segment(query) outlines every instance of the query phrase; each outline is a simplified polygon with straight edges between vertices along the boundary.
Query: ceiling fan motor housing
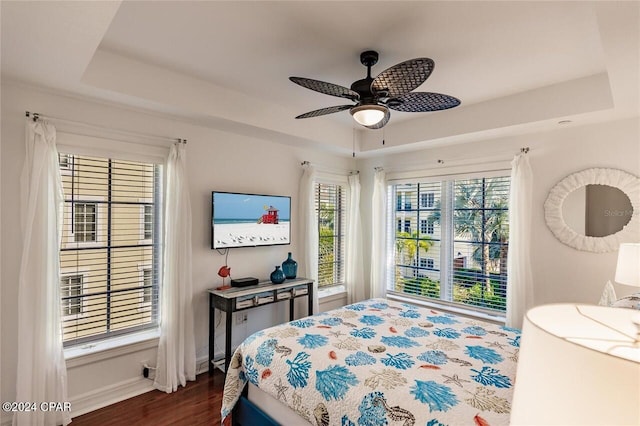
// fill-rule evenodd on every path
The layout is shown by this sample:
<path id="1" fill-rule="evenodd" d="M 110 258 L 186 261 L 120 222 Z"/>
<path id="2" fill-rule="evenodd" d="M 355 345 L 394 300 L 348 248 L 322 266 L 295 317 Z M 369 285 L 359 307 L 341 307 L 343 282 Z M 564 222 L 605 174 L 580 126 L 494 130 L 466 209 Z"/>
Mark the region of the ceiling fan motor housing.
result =
<path id="1" fill-rule="evenodd" d="M 350 89 L 356 92 L 360 95 L 360 104 L 374 103 L 374 96 L 371 90 L 371 85 L 374 78 L 368 77 L 367 78 L 355 81 L 351 86 Z"/>

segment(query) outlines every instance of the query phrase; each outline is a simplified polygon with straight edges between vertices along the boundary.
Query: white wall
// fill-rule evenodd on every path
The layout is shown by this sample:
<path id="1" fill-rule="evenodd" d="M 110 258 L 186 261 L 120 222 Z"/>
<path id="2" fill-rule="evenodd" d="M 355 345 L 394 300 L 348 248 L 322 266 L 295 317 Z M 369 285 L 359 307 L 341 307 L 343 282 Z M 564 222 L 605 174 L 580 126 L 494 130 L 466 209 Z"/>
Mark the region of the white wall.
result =
<path id="1" fill-rule="evenodd" d="M 188 139 L 188 159 L 193 217 L 193 275 L 194 279 L 197 355 L 201 360 L 207 356 L 208 317 L 206 289 L 218 284 L 217 271 L 225 259 L 209 247 L 210 190 L 260 192 L 293 196 L 292 205 L 294 222 L 297 212 L 297 195 L 302 159 L 347 170 L 354 168 L 351 158 L 343 158 L 311 148 L 299 148 L 200 127 L 166 117 L 59 95 L 12 84 L 2 84 L 1 185 L 1 307 L 1 401 L 11 401 L 15 394 L 17 332 L 16 328 L 18 268 L 21 250 L 19 226 L 20 220 L 18 182 L 24 156 L 24 111 L 28 110 L 112 128 Z M 523 146 L 529 146 L 534 176 L 533 257 L 536 304 L 567 301 L 597 302 L 606 280 L 613 278 L 617 253 L 597 254 L 577 251 L 558 242 L 544 224 L 543 204 L 548 192 L 555 183 L 570 173 L 590 167 L 616 167 L 640 175 L 640 120 L 629 120 L 585 126 L 559 127 L 556 131 L 424 150 L 403 154 L 389 154 L 374 158 L 357 159 L 357 167 L 361 172 L 365 259 L 369 258 L 369 242 L 371 186 L 374 166 L 395 170 L 439 167 L 436 160 L 441 159 L 448 165 L 499 157 L 507 160 Z M 155 347 L 140 345 L 132 353 L 69 368 L 69 394 L 72 400 L 84 400 L 83 409 L 94 407 L 141 391 L 148 383 L 140 380 L 140 361 L 155 360 Z M 253 276 L 266 279 L 274 266 L 284 261 L 288 250 L 295 254 L 301 242 L 298 227 L 294 224 L 292 245 L 268 248 L 232 249 L 228 259 L 234 276 Z M 249 311 L 249 323 L 235 328 L 235 343 L 267 324 L 287 320 L 287 308 L 273 305 Z M 620 295 L 633 293 L 633 288 L 615 285 Z M 223 333 L 221 326 L 216 338 L 217 350 L 222 349 Z M 326 308 L 342 305 L 344 301 L 331 298 Z M 365 270 L 368 276 L 369 266 L 366 261 Z"/>
<path id="2" fill-rule="evenodd" d="M 219 285 L 218 268 L 224 264 L 224 257 L 210 249 L 210 199 L 212 190 L 275 194 L 292 196 L 292 244 L 287 246 L 235 249 L 230 250 L 228 261 L 234 277 L 252 276 L 267 280 L 273 268 L 287 258 L 287 251 L 292 251 L 294 259 L 301 260 L 296 254 L 301 243 L 297 219 L 298 189 L 301 172 L 300 162 L 304 160 L 348 170 L 353 168 L 353 160 L 325 153 L 316 149 L 292 147 L 270 141 L 240 136 L 190 124 L 163 116 L 144 113 L 107 104 L 72 98 L 3 81 L 2 92 L 1 199 L 1 265 L 1 334 L 2 338 L 1 401 L 12 401 L 15 397 L 16 366 L 18 278 L 21 248 L 18 182 L 24 158 L 24 110 L 122 130 L 187 139 L 188 164 L 193 220 L 193 264 L 195 332 L 198 358 L 205 359 L 208 353 L 208 298 L 206 290 Z M 156 348 L 141 345 L 131 353 L 69 368 L 69 394 L 71 401 L 82 400 L 82 410 L 138 392 L 151 382 L 141 380 L 141 361 L 148 360 L 155 364 Z M 234 328 L 234 343 L 240 342 L 252 332 L 264 328 L 265 324 L 279 323 L 288 319 L 286 303 L 248 311 L 248 323 Z M 224 321 L 222 321 L 216 339 L 217 351 L 224 348 Z"/>
<path id="3" fill-rule="evenodd" d="M 567 127 L 559 125 L 556 131 L 428 149 L 410 153 L 393 154 L 357 160 L 357 166 L 361 173 L 363 227 L 368 230 L 371 222 L 370 205 L 374 167 L 381 166 L 388 171 L 398 171 L 404 169 L 429 169 L 472 162 L 481 162 L 485 159 L 510 159 L 523 147 L 530 147 L 529 155 L 534 175 L 533 202 L 534 207 L 533 218 L 532 258 L 535 289 L 535 304 L 562 302 L 574 302 L 597 303 L 607 279 L 613 281 L 616 266 L 617 252 L 600 254 L 578 251 L 559 242 L 548 229 L 545 222 L 543 205 L 551 188 L 560 180 L 570 174 L 591 167 L 609 167 L 621 169 L 638 176 L 640 172 L 640 120 L 634 119 L 580 126 L 574 124 Z M 632 287 L 614 284 L 618 296 L 634 293 Z M 364 241 L 365 250 L 370 249 L 370 241 Z M 444 160 L 443 166 L 437 163 L 438 159 Z"/>

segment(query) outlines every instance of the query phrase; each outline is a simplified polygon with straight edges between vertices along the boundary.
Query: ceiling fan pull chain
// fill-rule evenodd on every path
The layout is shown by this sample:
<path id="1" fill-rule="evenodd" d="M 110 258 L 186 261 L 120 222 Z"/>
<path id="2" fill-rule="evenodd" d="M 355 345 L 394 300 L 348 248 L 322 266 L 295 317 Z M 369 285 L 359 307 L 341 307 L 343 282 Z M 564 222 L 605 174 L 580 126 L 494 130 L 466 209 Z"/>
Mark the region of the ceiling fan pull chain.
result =
<path id="1" fill-rule="evenodd" d="M 352 158 L 355 158 L 356 154 L 355 153 L 355 145 L 356 131 L 355 124 L 353 124 L 352 127 Z"/>

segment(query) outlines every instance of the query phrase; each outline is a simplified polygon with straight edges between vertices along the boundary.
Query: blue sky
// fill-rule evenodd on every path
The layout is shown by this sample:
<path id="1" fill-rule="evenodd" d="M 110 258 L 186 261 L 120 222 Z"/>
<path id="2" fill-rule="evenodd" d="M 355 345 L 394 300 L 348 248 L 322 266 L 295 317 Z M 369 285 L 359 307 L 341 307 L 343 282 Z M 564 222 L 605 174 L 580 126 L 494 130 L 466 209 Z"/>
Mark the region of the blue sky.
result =
<path id="1" fill-rule="evenodd" d="M 266 213 L 264 206 L 272 206 L 279 209 L 279 216 L 280 220 L 290 220 L 290 198 L 282 196 L 252 195 L 248 194 L 225 193 L 215 192 L 213 201 L 214 205 L 214 219 L 218 218 L 227 219 L 244 219 L 253 218 L 257 219 Z"/>

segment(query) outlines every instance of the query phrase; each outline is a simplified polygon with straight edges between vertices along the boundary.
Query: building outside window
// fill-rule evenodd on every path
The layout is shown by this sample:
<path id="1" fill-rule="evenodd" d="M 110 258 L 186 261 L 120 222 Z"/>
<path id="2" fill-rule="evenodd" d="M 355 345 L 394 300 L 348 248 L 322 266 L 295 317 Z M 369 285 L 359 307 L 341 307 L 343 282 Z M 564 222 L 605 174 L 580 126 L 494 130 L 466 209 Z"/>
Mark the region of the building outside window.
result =
<path id="1" fill-rule="evenodd" d="M 344 284 L 344 270 L 346 215 L 346 190 L 345 185 L 324 183 L 317 183 L 315 187 L 315 208 L 318 220 L 318 286 L 322 287 Z"/>
<path id="2" fill-rule="evenodd" d="M 160 272 L 162 268 L 159 229 L 161 206 L 158 201 L 162 190 L 162 166 L 156 164 L 96 157 L 69 155 L 67 160 L 74 166 L 62 178 L 64 197 L 64 210 L 63 244 L 60 250 L 60 269 L 66 273 L 61 279 L 61 298 L 63 340 L 65 347 L 157 327 L 159 315 L 158 291 Z M 150 265 L 142 274 L 138 264 Z M 146 240 L 140 240 L 141 229 Z"/>
<path id="3" fill-rule="evenodd" d="M 417 211 L 411 211 L 411 217 L 420 224 L 420 233 L 412 233 L 405 228 L 402 233 L 395 227 L 395 244 L 390 245 L 395 259 L 393 271 L 389 276 L 388 292 L 418 298 L 436 300 L 440 303 L 450 303 L 464 305 L 480 311 L 504 312 L 506 308 L 507 259 L 508 253 L 508 204 L 510 183 L 508 176 L 487 176 L 475 175 L 456 179 L 436 179 L 391 185 L 392 196 L 397 198 L 400 193 L 403 199 L 420 199 Z M 396 223 L 401 217 L 404 222 L 408 212 L 395 209 L 389 218 Z"/>

